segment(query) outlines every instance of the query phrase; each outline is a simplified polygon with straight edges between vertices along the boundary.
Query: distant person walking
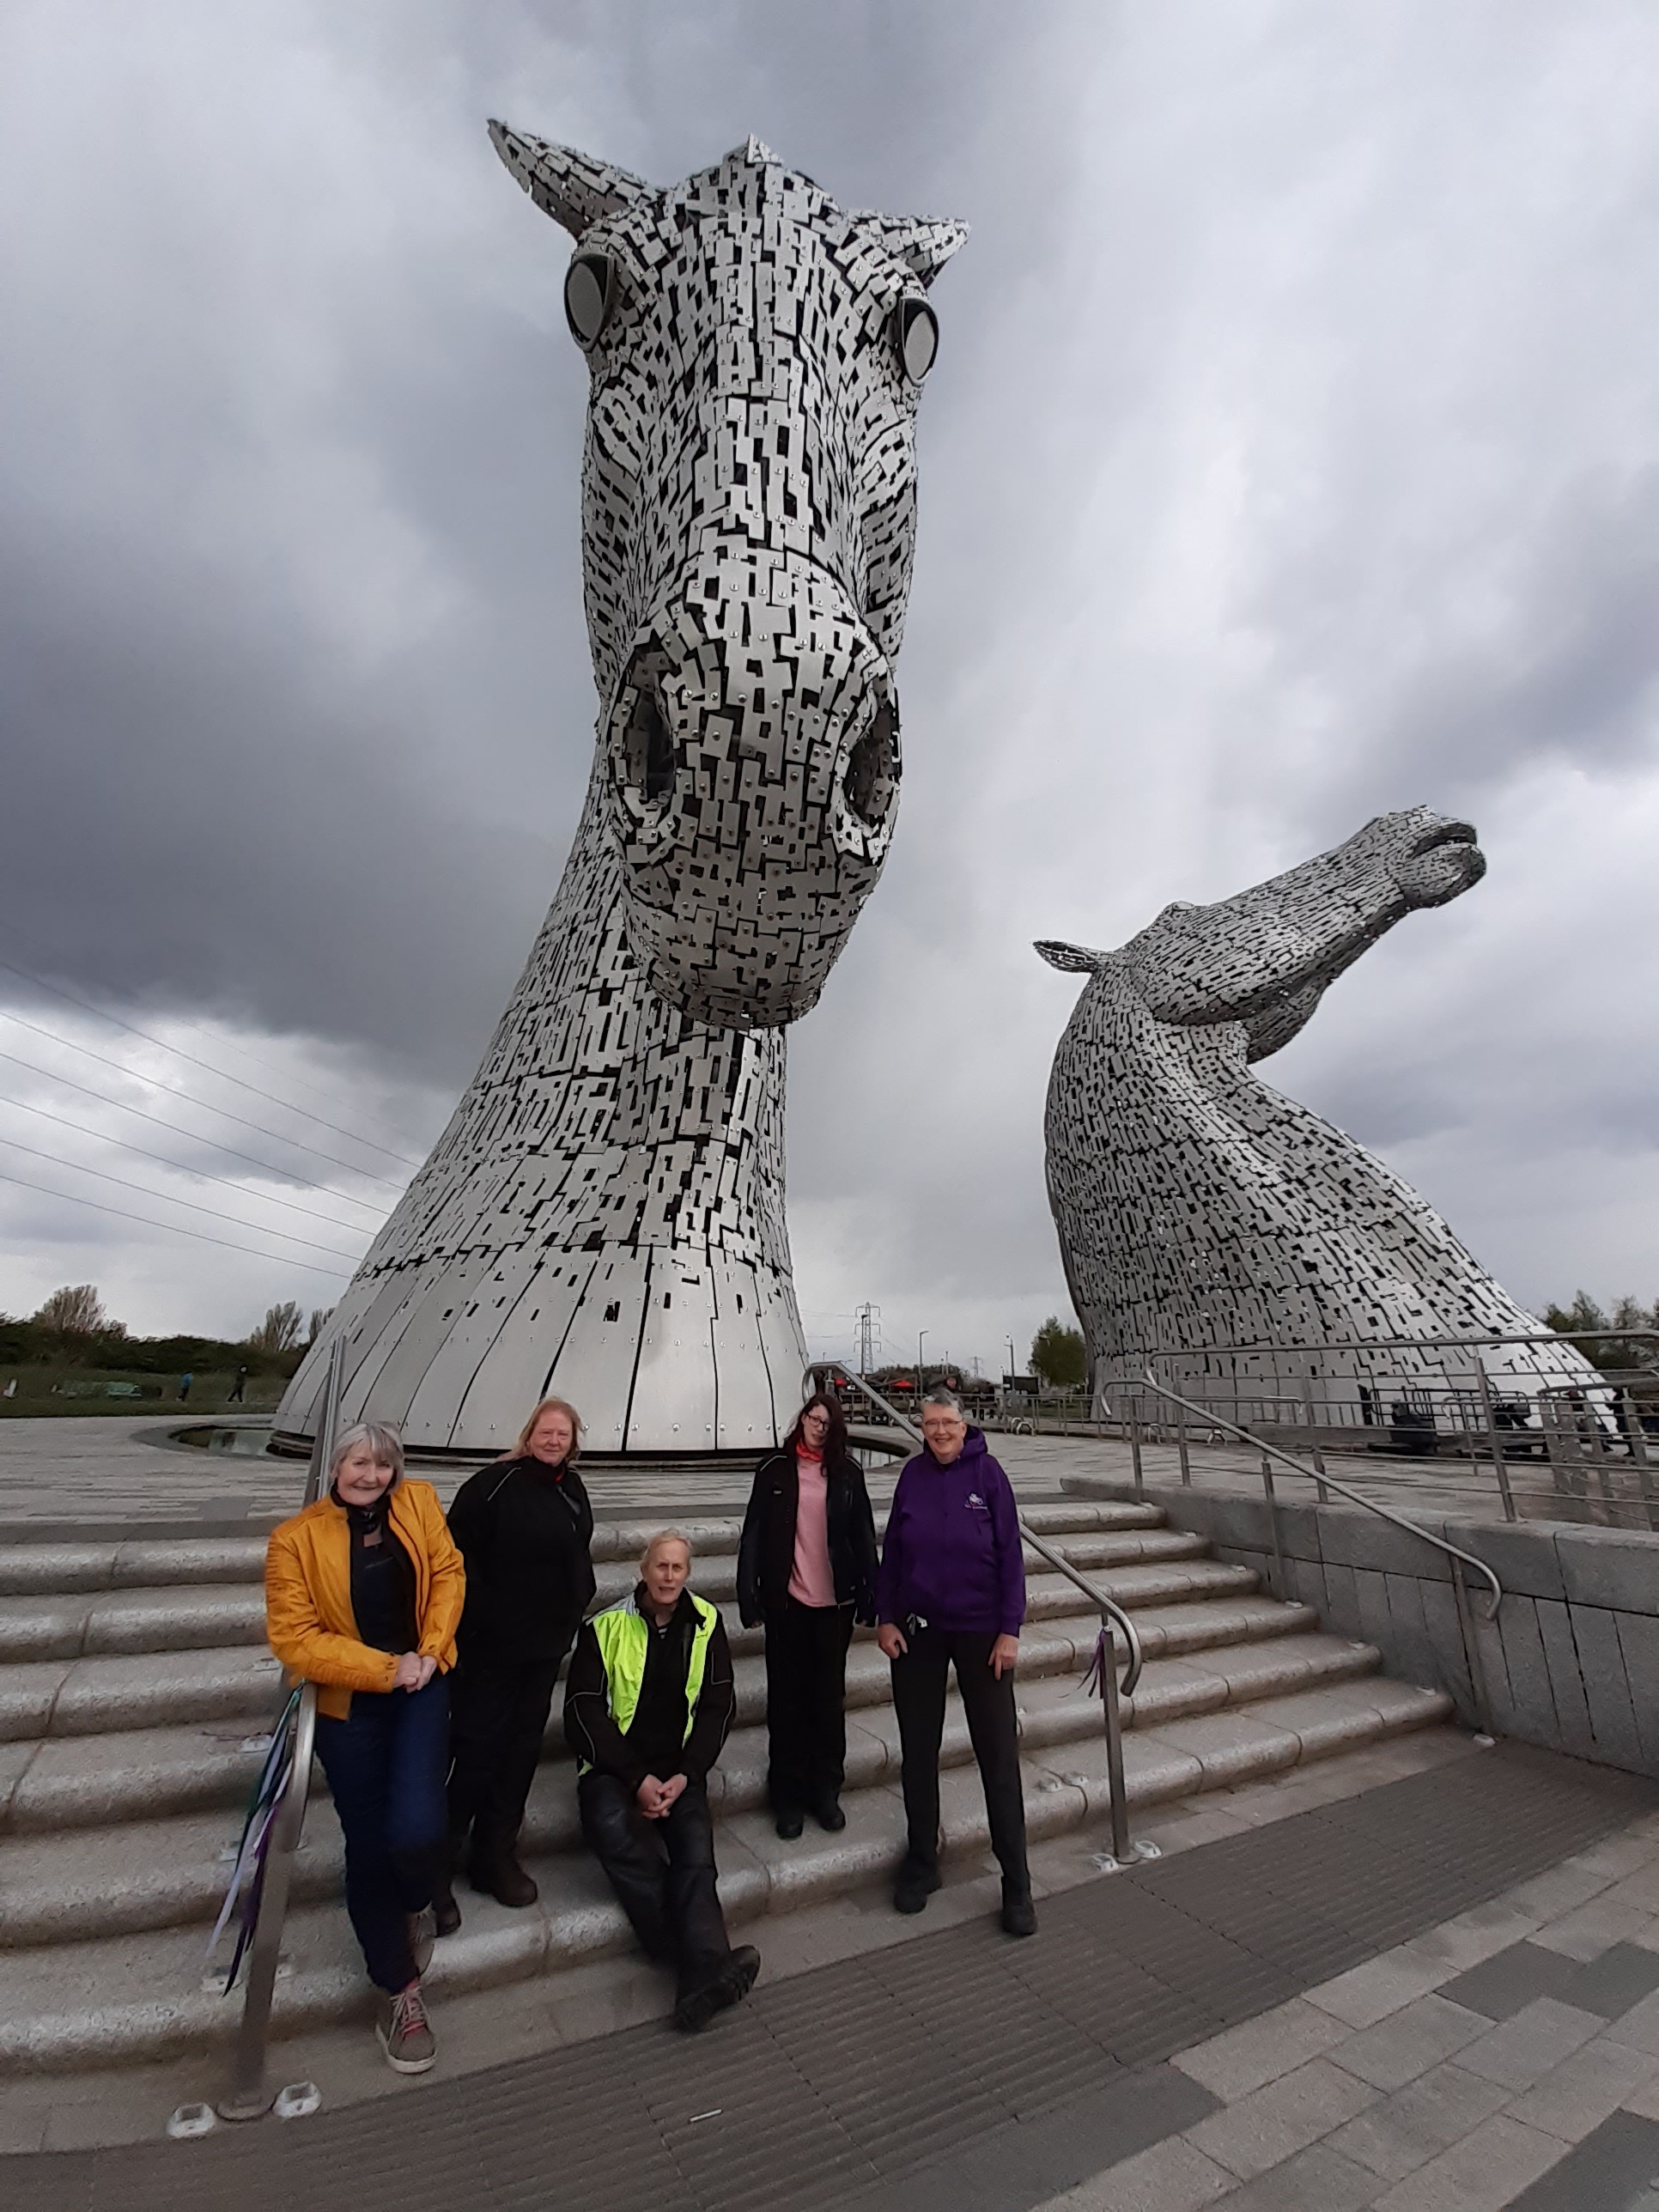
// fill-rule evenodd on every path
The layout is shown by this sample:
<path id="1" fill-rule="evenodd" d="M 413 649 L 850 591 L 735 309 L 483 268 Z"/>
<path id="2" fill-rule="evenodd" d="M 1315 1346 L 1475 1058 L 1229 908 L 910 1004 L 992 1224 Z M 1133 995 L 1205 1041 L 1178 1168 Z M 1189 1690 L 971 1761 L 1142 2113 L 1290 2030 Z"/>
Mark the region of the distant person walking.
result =
<path id="1" fill-rule="evenodd" d="M 992 1846 L 1002 1869 L 1001 1925 L 1010 1936 L 1030 1936 L 1036 1926 L 1027 1862 L 1013 1680 L 1025 1601 L 1023 1556 L 1012 1489 L 979 1429 L 969 1427 L 955 1394 L 936 1389 L 922 1408 L 925 1449 L 902 1470 L 887 1524 L 878 1582 L 878 1641 L 891 1662 L 894 1701 L 900 1734 L 908 1838 L 893 1899 L 897 1911 L 918 1913 L 940 1884 L 939 1764 L 949 1672 L 953 1666 L 986 1801 Z"/>
<path id="2" fill-rule="evenodd" d="M 678 1967 L 675 2026 L 693 2032 L 748 1994 L 760 1967 L 752 1947 L 731 1948 L 720 1903 L 707 1779 L 731 1726 L 736 1702 L 729 1646 L 717 1607 L 689 1590 L 691 1546 L 679 1532 L 666 1529 L 652 1539 L 641 1559 L 641 1579 L 631 1595 L 584 1624 L 570 1663 L 564 1705 L 565 1740 L 579 1761 L 578 1802 L 582 1829 L 648 1955 Z"/>
<path id="3" fill-rule="evenodd" d="M 874 1623 L 877 1559 L 873 1518 L 862 1469 L 848 1448 L 846 1417 L 834 1397 L 820 1392 L 807 1401 L 780 1449 L 766 1455 L 757 1470 L 742 1532 L 738 1572 L 738 1613 L 746 1627 L 764 1621 L 769 1796 L 779 1837 L 799 1838 L 809 1810 L 826 1831 L 837 1832 L 847 1825 L 839 1801 L 845 1777 L 845 1662 L 854 1622 Z"/>
<path id="4" fill-rule="evenodd" d="M 178 1401 L 181 1403 L 187 1401 L 193 1382 L 193 1375 L 187 1371 L 181 1375 L 178 1390 Z"/>
<path id="5" fill-rule="evenodd" d="M 268 1640 L 291 1676 L 319 1684 L 316 1744 L 344 1837 L 346 1905 L 372 1980 L 382 1993 L 376 2028 L 390 2066 L 403 2073 L 425 2072 L 434 2063 L 435 2045 L 419 1986 L 432 1948 L 432 1900 L 442 1872 L 446 1832 L 444 1785 L 448 1747 L 447 1670 L 453 1665 L 465 1573 L 431 1485 L 404 1478 L 404 1450 L 396 1430 L 374 1423 L 347 1428 L 333 1448 L 329 1492 L 270 1534 L 265 1571 Z"/>
<path id="6" fill-rule="evenodd" d="M 245 1402 L 248 1369 L 245 1364 L 238 1367 L 233 1387 L 227 1399 L 227 1404 L 238 1404 Z"/>
<path id="7" fill-rule="evenodd" d="M 449 1510 L 449 1529 L 466 1563 L 466 1600 L 459 1630 L 459 1662 L 451 1683 L 451 1769 L 448 1790 L 449 1876 L 435 1898 L 438 1934 L 451 1934 L 461 1923 L 452 1886 L 465 1861 L 472 1887 L 510 1907 L 527 1907 L 538 1899 L 537 1884 L 519 1863 L 516 1845 L 542 1748 L 558 1672 L 596 1590 L 591 1554 L 593 1515 L 576 1466 L 582 1423 L 565 1400 L 550 1397 L 536 1407 L 508 1456 L 482 1469 L 462 1486 Z"/>

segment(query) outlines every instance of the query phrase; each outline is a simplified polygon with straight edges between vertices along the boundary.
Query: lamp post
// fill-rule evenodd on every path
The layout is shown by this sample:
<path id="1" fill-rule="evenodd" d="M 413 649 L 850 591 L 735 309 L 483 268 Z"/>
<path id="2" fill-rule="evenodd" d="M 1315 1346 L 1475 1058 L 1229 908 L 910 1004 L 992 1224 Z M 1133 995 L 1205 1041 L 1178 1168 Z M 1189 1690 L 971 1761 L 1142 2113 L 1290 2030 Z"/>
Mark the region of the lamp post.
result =
<path id="1" fill-rule="evenodd" d="M 919 1408 L 922 1398 L 924 1389 L 924 1378 L 922 1359 L 923 1340 L 928 1332 L 925 1329 L 918 1330 L 918 1352 L 916 1382 L 916 1401 Z"/>

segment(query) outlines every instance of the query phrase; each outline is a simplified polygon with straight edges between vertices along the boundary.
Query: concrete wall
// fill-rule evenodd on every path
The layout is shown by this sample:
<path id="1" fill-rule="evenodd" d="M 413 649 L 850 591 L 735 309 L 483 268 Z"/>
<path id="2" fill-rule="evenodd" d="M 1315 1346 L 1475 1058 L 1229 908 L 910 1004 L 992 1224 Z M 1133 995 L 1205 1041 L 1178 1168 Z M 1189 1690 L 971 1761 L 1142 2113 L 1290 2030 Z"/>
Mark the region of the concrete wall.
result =
<path id="1" fill-rule="evenodd" d="M 1659 1777 L 1659 1537 L 1552 1522 L 1474 1523 L 1413 1516 L 1424 1526 L 1492 1565 L 1506 1593 L 1495 1625 L 1483 1620 L 1490 1586 L 1469 1575 L 1469 1607 L 1491 1711 L 1483 1717 L 1471 1677 L 1451 1582 L 1452 1562 L 1431 1546 L 1358 1507 L 1281 1503 L 1277 1509 L 1283 1586 L 1275 1564 L 1265 1500 L 1182 1487 L 1147 1487 L 1146 1497 L 1166 1509 L 1172 1525 L 1209 1536 L 1219 1558 L 1255 1567 L 1274 1594 L 1316 1607 L 1327 1629 L 1376 1644 L 1390 1674 L 1449 1692 L 1467 1723 L 1637 1772 Z"/>

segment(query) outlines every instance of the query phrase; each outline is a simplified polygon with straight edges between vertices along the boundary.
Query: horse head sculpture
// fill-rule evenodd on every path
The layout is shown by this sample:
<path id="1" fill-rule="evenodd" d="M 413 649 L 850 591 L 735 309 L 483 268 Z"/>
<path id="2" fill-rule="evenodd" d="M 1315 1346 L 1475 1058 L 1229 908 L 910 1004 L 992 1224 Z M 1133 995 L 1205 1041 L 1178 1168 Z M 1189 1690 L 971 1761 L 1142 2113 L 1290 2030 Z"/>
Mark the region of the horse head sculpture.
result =
<path id="1" fill-rule="evenodd" d="M 311 1431 L 332 1343 L 347 1340 L 343 1417 L 394 1419 L 422 1449 L 501 1450 L 538 1396 L 555 1388 L 581 1407 L 589 1448 L 602 1452 L 753 1451 L 793 1418 L 806 1353 L 793 1287 L 783 1195 L 784 1027 L 812 1006 L 880 870 L 894 832 L 901 763 L 894 676 L 915 542 L 915 413 L 938 341 L 926 288 L 966 234 L 962 224 L 846 211 L 754 140 L 671 190 L 495 123 L 489 134 L 509 172 L 576 240 L 563 285 L 568 323 L 592 376 L 582 493 L 582 568 L 600 721 L 587 799 L 556 897 L 482 1063 L 437 1144 L 377 1238 L 283 1400 L 276 1430 L 297 1445 Z"/>
<path id="2" fill-rule="evenodd" d="M 1048 1189 L 1068 1278 L 1093 1358 L 1097 1395 L 1139 1379 L 1150 1354 L 1169 1355 L 1191 1377 L 1256 1372 L 1237 1347 L 1303 1347 L 1520 1334 L 1538 1328 L 1408 1185 L 1340 1130 L 1260 1082 L 1249 1070 L 1300 1032 L 1334 981 L 1410 912 L 1445 904 L 1480 882 L 1486 866 L 1470 825 L 1418 808 L 1378 817 L 1338 848 L 1235 896 L 1207 906 L 1174 904 L 1114 953 L 1048 941 L 1036 948 L 1052 965 L 1091 977 L 1056 1053 L 1045 1115 Z M 1470 1354 L 1429 1348 L 1376 1356 L 1377 1374 L 1469 1377 Z M 1493 1352 L 1490 1370 L 1581 1378 L 1583 1363 L 1565 1349 L 1545 1357 Z"/>
<path id="3" fill-rule="evenodd" d="M 908 592 L 915 522 L 915 418 L 938 337 L 926 288 L 966 235 L 962 224 L 848 212 L 754 140 L 669 191 L 495 123 L 490 134 L 508 170 L 577 242 L 564 284 L 567 320 L 592 376 L 583 480 L 583 556 L 588 629 L 601 707 L 599 755 L 608 823 L 623 861 L 629 942 L 652 989 L 698 1020 L 742 1029 L 781 1026 L 811 1008 L 881 869 L 895 829 L 901 762 L 894 667 Z"/>

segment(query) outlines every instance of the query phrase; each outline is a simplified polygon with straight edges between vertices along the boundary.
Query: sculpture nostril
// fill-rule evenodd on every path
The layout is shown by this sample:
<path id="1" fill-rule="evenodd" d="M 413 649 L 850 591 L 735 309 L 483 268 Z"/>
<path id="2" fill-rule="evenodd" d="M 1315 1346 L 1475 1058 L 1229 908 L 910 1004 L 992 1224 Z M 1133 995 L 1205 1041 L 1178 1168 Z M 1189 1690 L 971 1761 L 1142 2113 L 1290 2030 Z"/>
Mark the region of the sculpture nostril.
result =
<path id="1" fill-rule="evenodd" d="M 842 791 L 848 809 L 866 827 L 873 830 L 881 826 L 890 810 L 896 779 L 897 759 L 895 715 L 890 701 L 883 700 L 869 728 L 850 749 L 842 780 Z"/>
<path id="2" fill-rule="evenodd" d="M 653 687 L 644 684 L 635 690 L 623 733 L 625 770 L 629 783 L 647 804 L 656 805 L 669 796 L 674 786 L 675 748 L 672 735 Z"/>

